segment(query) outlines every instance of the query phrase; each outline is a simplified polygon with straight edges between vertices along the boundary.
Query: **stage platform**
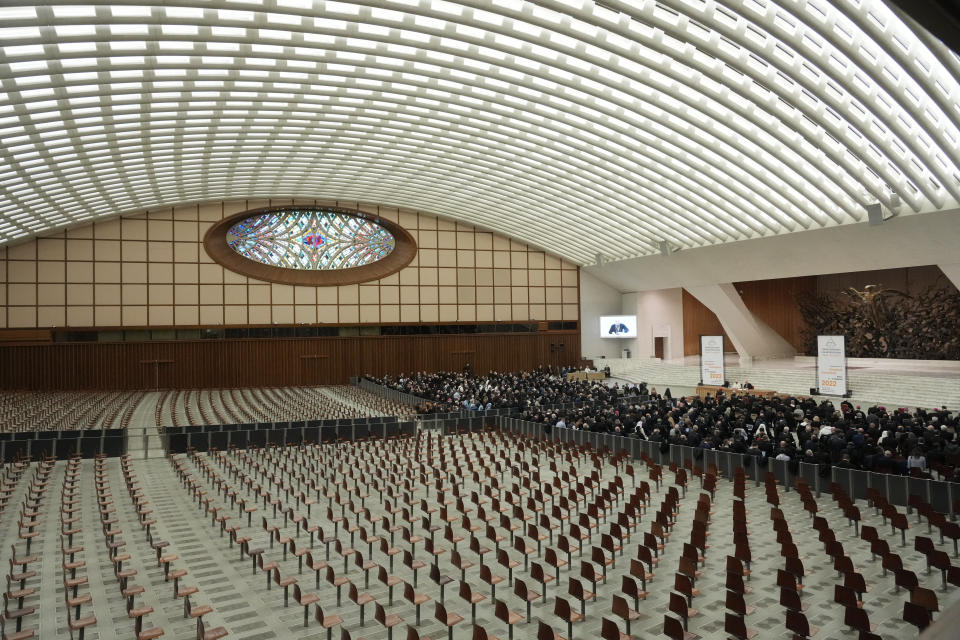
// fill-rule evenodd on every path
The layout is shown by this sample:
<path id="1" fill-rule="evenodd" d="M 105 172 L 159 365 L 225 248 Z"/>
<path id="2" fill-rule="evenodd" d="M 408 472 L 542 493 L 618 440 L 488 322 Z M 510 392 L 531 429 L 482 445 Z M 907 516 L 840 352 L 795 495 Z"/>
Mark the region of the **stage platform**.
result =
<path id="1" fill-rule="evenodd" d="M 933 408 L 943 406 L 955 410 L 960 409 L 960 361 L 942 361 L 860 359 L 849 358 L 848 363 L 848 386 L 852 392 L 851 401 L 857 403 L 882 404 L 896 406 Z M 816 386 L 816 357 L 803 357 L 785 359 L 756 361 L 749 366 L 742 366 L 736 354 L 728 354 L 725 360 L 726 378 L 731 384 L 749 382 L 758 389 L 769 389 L 788 394 L 810 395 L 810 389 Z M 594 361 L 599 368 L 609 366 L 613 377 L 632 382 L 645 382 L 656 387 L 661 393 L 667 386 L 677 396 L 675 388 L 695 389 L 699 381 L 699 356 L 691 356 L 681 360 L 671 361 L 627 359 L 604 359 Z"/>

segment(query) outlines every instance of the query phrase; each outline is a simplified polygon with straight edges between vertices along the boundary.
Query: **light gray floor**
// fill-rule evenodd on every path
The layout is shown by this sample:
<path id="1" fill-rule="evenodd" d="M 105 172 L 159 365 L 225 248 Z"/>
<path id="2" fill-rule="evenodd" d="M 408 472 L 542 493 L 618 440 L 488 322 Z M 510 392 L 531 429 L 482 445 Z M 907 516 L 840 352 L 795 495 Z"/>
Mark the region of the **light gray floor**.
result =
<path id="1" fill-rule="evenodd" d="M 310 611 L 310 627 L 302 627 L 303 609 L 293 602 L 284 609 L 282 588 L 267 589 L 264 574 L 251 575 L 251 562 L 238 553 L 201 512 L 165 459 L 134 460 L 138 480 L 158 520 L 154 536 L 171 542 L 165 552 L 179 555 L 172 566 L 189 572 L 183 583 L 200 587 L 194 603 L 212 605 L 214 612 L 206 617 L 209 626 L 225 626 L 233 639 L 256 640 L 271 638 L 327 638 Z M 182 618 L 182 602 L 175 599 L 145 538 L 125 487 L 118 458 L 108 461 L 114 504 L 131 566 L 139 571 L 133 581 L 147 590 L 136 602 L 155 607 L 144 625 L 163 627 L 166 638 L 194 638 L 194 624 Z M 128 639 L 135 636 L 104 548 L 94 494 L 93 460 L 83 461 L 83 534 L 74 542 L 83 544 L 89 586 L 80 589 L 93 595 L 93 606 L 84 606 L 84 615 L 94 611 L 99 623 L 85 635 L 92 640 Z M 58 462 L 43 503 L 41 534 L 30 548 L 41 556 L 33 566 L 39 575 L 26 583 L 40 590 L 25 603 L 38 611 L 25 619 L 25 628 L 37 629 L 37 638 L 68 638 L 60 565 L 59 504 L 65 464 Z M 747 617 L 747 626 L 760 632 L 759 638 L 789 638 L 775 582 L 777 569 L 783 567 L 763 490 L 749 482 L 747 499 L 754 564 L 747 604 L 758 609 Z M 803 600 L 811 605 L 807 613 L 810 623 L 821 628 L 817 639 L 837 640 L 855 637 L 842 623 L 842 607 L 833 603 L 833 586 L 838 581 L 795 492 L 782 493 L 782 506 L 808 572 Z M 854 564 L 873 588 L 865 597 L 865 608 L 884 639 L 916 638 L 915 628 L 900 620 L 906 592 L 895 593 L 892 575 L 883 578 L 879 560 L 872 562 L 868 548 L 856 537 L 828 494 L 817 501 Z M 723 638 L 725 557 L 731 550 L 732 483 L 721 479 L 713 510 L 709 551 L 693 604 L 701 613 L 690 620 L 690 630 L 704 638 Z M 281 562 L 281 575 L 297 577 L 304 591 L 318 593 L 327 615 L 339 613 L 353 638 L 387 639 L 387 631 L 373 620 L 373 605 L 367 605 L 365 626 L 360 625 L 359 608 L 345 596 L 337 608 L 335 589 L 324 581 L 316 590 L 312 571 L 297 574 L 297 562 L 291 555 L 285 562 L 280 547 L 271 549 L 261 524 L 263 502 L 249 528 L 193 463 L 181 455 L 191 473 L 255 545 L 265 548 L 265 559 Z M 682 503 L 677 523 L 640 610 L 644 616 L 630 627 L 634 638 L 662 637 L 663 619 L 683 544 L 687 539 L 699 491 L 696 478 Z M 905 548 L 864 502 L 859 504 L 865 524 L 874 525 L 919 577 L 922 585 L 937 591 L 942 611 L 959 599 L 955 586 L 942 593 L 939 571 L 925 574 L 923 556 L 913 551 L 913 536 L 926 534 L 926 524 L 911 524 Z M 598 591 L 597 601 L 586 604 L 587 619 L 573 627 L 575 639 L 599 638 L 601 617 L 611 617 L 611 601 L 643 535 L 635 535 Z M 17 511 L 36 464 L 21 479 L 2 519 L 0 560 L 5 568 L 12 544 L 21 555 L 26 547 L 18 538 Z M 541 599 L 532 606 L 532 622 L 515 625 L 514 638 L 536 638 L 536 619 L 542 619 L 566 636 L 566 625 L 552 615 L 557 585 L 550 584 L 546 603 Z M 470 640 L 470 606 L 458 598 L 455 583 L 446 587 L 446 607 L 468 619 L 454 628 L 454 639 Z M 501 638 L 507 638 L 507 625 L 494 617 L 490 598 L 477 606 L 477 623 Z M 433 618 L 433 601 L 422 606 L 421 637 L 446 638 L 447 630 Z M 479 579 L 479 560 L 463 541 L 458 548 L 476 566 L 466 572 L 467 581 L 479 592 L 490 595 L 489 586 Z M 403 599 L 401 586 L 395 588 L 393 607 L 385 608 L 413 625 L 414 607 Z M 496 591 L 512 610 L 523 614 L 526 607 L 503 582 Z M 429 580 L 427 569 L 420 569 L 417 591 L 438 599 L 440 590 Z M 310 520 L 332 533 L 324 503 L 313 507 Z M 372 574 L 368 592 L 386 607 L 388 591 Z M 574 553 L 573 570 L 561 571 L 561 588 L 565 592 L 569 575 L 579 576 L 580 562 Z M 441 573 L 459 578 L 447 552 L 440 558 Z M 397 556 L 393 573 L 412 583 L 413 575 Z M 363 573 L 350 561 L 347 576 L 362 588 Z M 548 459 L 534 460 L 525 458 L 540 468 L 544 478 L 551 479 Z M 381 494 L 366 499 L 375 512 L 384 513 Z M 344 563 L 331 546 L 331 566 L 341 575 Z M 537 592 L 541 590 L 520 567 L 513 572 Z M 651 512 L 660 506 L 667 484 L 658 492 L 654 489 Z M 490 553 L 483 558 L 498 574 L 507 575 Z M 467 498 L 476 487 L 468 477 L 460 491 Z M 605 464 L 603 481 L 610 482 L 617 470 Z M 475 443 L 452 437 L 446 440 L 457 448 Z M 220 476 L 227 477 L 225 468 L 203 455 Z M 405 624 L 394 629 L 396 640 L 407 638 Z M 375 548 L 372 560 L 386 566 L 388 560 Z M 324 558 L 324 546 L 318 542 L 314 548 L 315 559 Z M 378 453 L 384 459 L 400 459 L 399 451 Z M 415 482 L 417 503 L 427 493 Z M 640 523 L 640 532 L 649 530 L 651 516 Z M 426 559 L 422 544 L 417 544 L 417 559 Z M 591 465 L 585 460 L 578 469 L 588 475 Z M 436 546 L 449 548 L 440 531 Z M 294 537 L 295 529 L 290 523 L 282 533 Z M 346 546 L 350 537 L 341 528 L 340 538 Z M 516 449 L 500 449 L 513 460 Z M 342 445 L 337 453 L 342 456 L 352 445 Z M 954 553 L 950 541 L 939 547 Z M 302 534 L 297 543 L 307 544 L 310 538 Z M 469 538 L 456 522 L 456 533 Z M 397 547 L 408 548 L 397 534 Z M 282 516 L 269 521 L 283 526 Z M 283 496 L 284 506 L 297 504 Z M 366 557 L 366 544 L 356 544 Z M 513 484 L 508 470 L 506 488 Z M 418 521 L 414 533 L 423 534 Z M 629 492 L 633 481 L 624 479 Z M 589 542 L 583 559 L 589 559 Z"/>

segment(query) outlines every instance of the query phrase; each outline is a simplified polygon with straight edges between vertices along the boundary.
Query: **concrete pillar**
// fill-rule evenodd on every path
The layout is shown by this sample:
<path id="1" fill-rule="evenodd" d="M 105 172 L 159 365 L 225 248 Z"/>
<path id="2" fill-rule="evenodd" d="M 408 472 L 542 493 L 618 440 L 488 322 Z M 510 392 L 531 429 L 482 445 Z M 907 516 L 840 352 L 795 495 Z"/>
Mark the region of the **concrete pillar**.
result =
<path id="1" fill-rule="evenodd" d="M 723 284 L 685 287 L 687 291 L 714 312 L 738 352 L 742 366 L 751 364 L 755 359 L 765 359 L 791 357 L 796 355 L 795 348 L 748 309 L 734 286 L 729 284 Z"/>

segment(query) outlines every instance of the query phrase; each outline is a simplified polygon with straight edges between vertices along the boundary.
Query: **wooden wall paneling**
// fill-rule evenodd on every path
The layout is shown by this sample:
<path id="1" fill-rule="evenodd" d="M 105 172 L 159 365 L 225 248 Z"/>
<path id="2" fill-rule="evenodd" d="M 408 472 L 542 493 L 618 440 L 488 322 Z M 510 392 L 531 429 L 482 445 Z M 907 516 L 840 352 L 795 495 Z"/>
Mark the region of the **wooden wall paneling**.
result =
<path id="1" fill-rule="evenodd" d="M 682 293 L 682 304 L 684 343 L 684 356 L 699 355 L 700 351 L 699 335 L 724 335 L 725 351 L 734 349 L 719 320 L 713 312 L 695 297 L 684 289 Z"/>
<path id="2" fill-rule="evenodd" d="M 806 327 L 796 301 L 805 293 L 815 292 L 817 285 L 817 277 L 810 276 L 738 283 L 734 284 L 748 309 L 767 324 L 800 352 L 804 349 L 802 335 Z"/>
<path id="3" fill-rule="evenodd" d="M 45 390 L 139 389 L 166 388 L 198 388 L 343 384 L 352 376 L 369 374 L 378 375 L 461 369 L 469 358 L 474 373 L 530 369 L 542 364 L 573 365 L 580 354 L 578 332 L 543 332 L 528 334 L 332 337 L 300 339 L 255 339 L 161 342 L 100 343 L 60 343 L 0 346 L 0 388 Z"/>

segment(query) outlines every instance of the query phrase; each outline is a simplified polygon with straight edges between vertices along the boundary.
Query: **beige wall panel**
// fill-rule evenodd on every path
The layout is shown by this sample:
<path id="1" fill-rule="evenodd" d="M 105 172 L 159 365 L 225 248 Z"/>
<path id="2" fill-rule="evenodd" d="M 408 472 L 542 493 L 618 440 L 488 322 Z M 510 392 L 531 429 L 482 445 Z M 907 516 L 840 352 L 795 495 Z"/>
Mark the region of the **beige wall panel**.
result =
<path id="1" fill-rule="evenodd" d="M 196 242 L 174 242 L 174 261 L 180 263 L 189 263 L 194 264 L 199 261 L 199 250 L 200 244 Z"/>
<path id="2" fill-rule="evenodd" d="M 84 327 L 94 326 L 93 306 L 68 306 L 67 311 L 67 326 Z M 68 288 L 68 299 L 70 292 Z"/>
<path id="3" fill-rule="evenodd" d="M 37 288 L 37 304 L 42 306 L 45 305 L 58 305 L 63 306 L 66 302 L 66 288 L 64 284 L 40 284 Z"/>
<path id="4" fill-rule="evenodd" d="M 40 262 L 38 265 L 38 282 L 61 283 L 65 282 L 66 274 L 66 262 L 58 261 L 60 262 Z"/>
<path id="5" fill-rule="evenodd" d="M 354 324 L 359 322 L 359 305 L 341 305 L 339 309 L 339 322 L 346 324 Z"/>
<path id="6" fill-rule="evenodd" d="M 271 324 L 271 308 L 267 305 L 252 305 L 248 307 L 248 320 L 250 324 Z"/>
<path id="7" fill-rule="evenodd" d="M 152 242 L 161 241 L 173 241 L 173 221 L 157 219 L 151 216 L 148 220 L 148 237 Z"/>
<path id="8" fill-rule="evenodd" d="M 212 265 L 200 265 L 199 270 L 200 283 L 222 283 L 224 276 L 224 270 L 219 264 L 214 264 Z"/>
<path id="9" fill-rule="evenodd" d="M 476 252 L 472 250 L 457 249 L 456 255 L 457 267 L 466 267 L 471 268 L 475 266 L 475 258 Z"/>
<path id="10" fill-rule="evenodd" d="M 418 249 L 418 265 L 421 267 L 436 267 L 438 264 L 438 257 L 437 250 L 433 249 Z"/>
<path id="11" fill-rule="evenodd" d="M 271 288 L 272 290 L 272 295 L 271 302 L 275 305 L 289 305 L 294 303 L 294 287 L 289 285 L 273 284 Z"/>
<path id="12" fill-rule="evenodd" d="M 121 303 L 121 285 L 117 284 L 97 284 L 94 288 L 94 304 L 98 306 L 112 305 L 119 306 Z M 119 321 L 115 324 L 120 324 Z"/>
<path id="13" fill-rule="evenodd" d="M 418 246 L 422 249 L 436 249 L 438 245 L 438 237 L 436 231 L 421 230 L 418 234 Z"/>
<path id="14" fill-rule="evenodd" d="M 47 326 L 172 326 L 316 323 L 466 322 L 538 318 L 540 306 L 558 309 L 561 316 L 577 306 L 576 266 L 509 239 L 459 223 L 420 212 L 361 204 L 361 209 L 401 223 L 418 241 L 418 253 L 408 267 L 374 282 L 342 287 L 295 287 L 252 280 L 213 263 L 202 247 L 203 233 L 225 216 L 259 206 L 290 204 L 292 199 L 256 199 L 167 207 L 82 227 L 0 250 L 0 318 L 4 324 Z M 328 202 L 347 207 L 358 207 L 356 201 Z M 556 287 L 549 296 L 543 286 Z"/>
<path id="15" fill-rule="evenodd" d="M 199 306 L 176 306 L 174 314 L 175 324 L 180 325 L 194 325 L 199 324 Z"/>
<path id="16" fill-rule="evenodd" d="M 117 262 L 96 262 L 94 265 L 94 279 L 96 283 L 117 283 L 121 282 L 121 272 L 122 274 L 121 264 Z"/>
<path id="17" fill-rule="evenodd" d="M 42 307 L 37 307 L 37 325 L 40 327 L 63 327 L 66 323 L 66 317 L 65 308 L 62 306 Z"/>
<path id="18" fill-rule="evenodd" d="M 67 238 L 93 238 L 93 225 L 84 225 L 86 226 L 76 227 L 71 229 L 67 229 L 65 232 Z"/>
<path id="19" fill-rule="evenodd" d="M 173 265 L 168 263 L 150 263 L 148 266 L 148 277 L 150 283 L 173 283 Z"/>
<path id="20" fill-rule="evenodd" d="M 244 285 L 223 285 L 223 299 L 225 304 L 232 305 L 247 304 L 248 300 L 248 288 Z M 258 287 L 250 286 L 250 303 L 257 303 L 263 302 L 263 296 L 269 296 L 269 290 L 265 287 Z M 254 300 L 254 294 L 256 294 L 256 300 Z"/>
<path id="21" fill-rule="evenodd" d="M 294 322 L 294 309 L 293 305 L 274 305 L 272 308 L 273 312 L 272 317 L 272 322 L 279 324 L 290 324 Z"/>
<path id="22" fill-rule="evenodd" d="M 97 306 L 95 309 L 94 322 L 96 326 L 122 326 L 121 306 Z"/>
<path id="23" fill-rule="evenodd" d="M 379 323 L 380 321 L 379 305 L 371 305 L 361 304 L 359 308 L 360 310 L 360 317 L 359 321 L 362 323 Z"/>
<path id="24" fill-rule="evenodd" d="M 38 244 L 37 251 L 39 260 L 50 260 L 63 261 L 66 256 L 66 241 L 62 238 L 40 238 L 37 242 Z"/>
<path id="25" fill-rule="evenodd" d="M 338 318 L 337 307 L 332 305 L 323 305 L 317 307 L 317 323 L 334 324 L 338 323 Z"/>
<path id="26" fill-rule="evenodd" d="M 146 241 L 128 240 L 121 241 L 121 259 L 126 262 L 145 262 L 148 258 L 147 249 L 148 245 Z"/>
<path id="27" fill-rule="evenodd" d="M 209 204 L 201 204 L 198 208 L 198 216 L 200 220 L 212 222 L 218 221 L 223 218 L 222 206 L 221 203 L 213 203 Z"/>
<path id="28" fill-rule="evenodd" d="M 119 261 L 121 258 L 121 244 L 120 240 L 100 240 L 98 235 L 98 239 L 94 243 L 94 247 L 95 257 L 97 261 Z"/>
<path id="29" fill-rule="evenodd" d="M 442 303 L 439 307 L 439 322 L 457 322 L 457 306 L 452 304 L 448 305 Z"/>
<path id="30" fill-rule="evenodd" d="M 200 324 L 209 325 L 220 325 L 224 323 L 224 307 L 220 305 L 202 305 L 200 308 Z"/>
<path id="31" fill-rule="evenodd" d="M 441 286 L 439 289 L 439 304 L 455 304 L 457 301 L 457 288 L 453 286 Z"/>
<path id="32" fill-rule="evenodd" d="M 359 301 L 359 285 L 349 285 L 347 286 L 343 286 L 338 288 L 339 303 L 342 305 L 356 305 Z"/>
<path id="33" fill-rule="evenodd" d="M 438 315 L 437 306 L 433 305 L 425 305 L 422 307 L 416 305 L 403 304 L 400 306 L 401 312 L 400 322 L 436 322 Z"/>
<path id="34" fill-rule="evenodd" d="M 438 266 L 443 267 L 457 267 L 456 258 L 456 251 L 452 249 L 438 249 Z"/>
<path id="35" fill-rule="evenodd" d="M 338 301 L 338 291 L 336 287 L 319 287 L 316 289 L 317 305 L 336 305 Z"/>
<path id="36" fill-rule="evenodd" d="M 141 284 L 124 284 L 121 288 L 121 300 L 123 305 L 148 305 L 148 286 Z"/>
<path id="37" fill-rule="evenodd" d="M 25 260 L 32 261 L 36 259 L 37 255 L 37 245 L 35 241 L 29 241 L 9 247 L 7 259 L 10 260 Z"/>
<path id="38" fill-rule="evenodd" d="M 174 301 L 176 305 L 190 305 L 195 307 L 199 305 L 199 285 L 194 285 L 176 284 L 174 290 Z"/>
<path id="39" fill-rule="evenodd" d="M 37 285 L 33 284 L 9 284 L 7 291 L 9 301 L 8 304 L 18 306 L 36 306 L 37 302 Z"/>
<path id="40" fill-rule="evenodd" d="M 93 285 L 89 284 L 75 284 L 67 287 L 66 291 L 67 297 L 67 303 L 69 307 L 80 306 L 92 306 L 93 302 Z"/>
<path id="41" fill-rule="evenodd" d="M 199 305 L 216 305 L 223 304 L 223 287 L 219 285 L 199 285 Z"/>
<path id="42" fill-rule="evenodd" d="M 94 270 L 92 262 L 67 262 L 67 283 L 92 283 L 94 279 Z"/>
<path id="43" fill-rule="evenodd" d="M 237 325 L 248 324 L 248 306 L 239 306 L 229 305 L 224 307 L 224 324 L 229 325 Z"/>
<path id="44" fill-rule="evenodd" d="M 563 320 L 568 321 L 575 321 L 579 320 L 579 304 L 563 304 Z"/>
<path id="45" fill-rule="evenodd" d="M 399 322 L 400 316 L 399 305 L 385 305 L 381 304 L 380 308 L 381 320 L 382 323 L 390 323 Z"/>
<path id="46" fill-rule="evenodd" d="M 69 260 L 88 261 L 93 259 L 93 241 L 82 239 L 71 239 L 67 241 L 66 247 L 67 259 Z M 11 259 L 15 257 L 11 251 Z"/>
<path id="47" fill-rule="evenodd" d="M 552 305 L 548 304 L 546 311 L 546 316 L 548 320 L 559 320 L 563 318 L 562 305 Z"/>
<path id="48" fill-rule="evenodd" d="M 34 305 L 29 307 L 8 307 L 8 327 L 13 328 L 37 327 L 37 309 Z"/>
<path id="49" fill-rule="evenodd" d="M 301 323 L 314 324 L 317 320 L 317 309 L 316 305 L 295 305 L 295 322 L 299 324 Z"/>
<path id="50" fill-rule="evenodd" d="M 164 263 L 173 261 L 173 244 L 170 242 L 150 242 L 148 245 L 148 260 L 152 263 Z"/>
<path id="51" fill-rule="evenodd" d="M 476 306 L 476 321 L 481 322 L 490 322 L 494 320 L 493 306 L 488 304 L 481 304 Z"/>
<path id="52" fill-rule="evenodd" d="M 152 284 L 148 286 L 149 304 L 152 305 L 171 305 L 174 303 L 173 292 L 173 286 L 168 284 Z"/>
<path id="53" fill-rule="evenodd" d="M 400 288 L 397 286 L 382 286 L 380 289 L 380 300 L 381 304 L 388 304 L 395 305 L 400 303 Z"/>
<path id="54" fill-rule="evenodd" d="M 479 269 L 475 271 L 476 286 L 491 286 L 494 284 L 493 271 L 492 269 Z"/>
<path id="55" fill-rule="evenodd" d="M 38 263 L 35 261 L 8 261 L 8 282 L 31 283 L 36 282 Z"/>
<path id="56" fill-rule="evenodd" d="M 125 263 L 122 268 L 121 275 L 123 282 L 128 283 L 146 283 L 148 278 L 148 265 L 145 263 Z"/>
<path id="57" fill-rule="evenodd" d="M 546 309 L 545 305 L 541 304 L 531 304 L 529 308 L 530 308 L 530 318 L 533 320 L 550 320 L 553 318 L 548 318 L 546 314 Z"/>
<path id="58" fill-rule="evenodd" d="M 95 238 L 100 239 L 106 239 L 119 240 L 121 237 L 121 219 L 114 219 L 101 222 L 95 223 L 94 234 Z"/>
<path id="59" fill-rule="evenodd" d="M 147 219 L 136 219 L 126 218 L 122 220 L 122 240 L 147 240 Z"/>

